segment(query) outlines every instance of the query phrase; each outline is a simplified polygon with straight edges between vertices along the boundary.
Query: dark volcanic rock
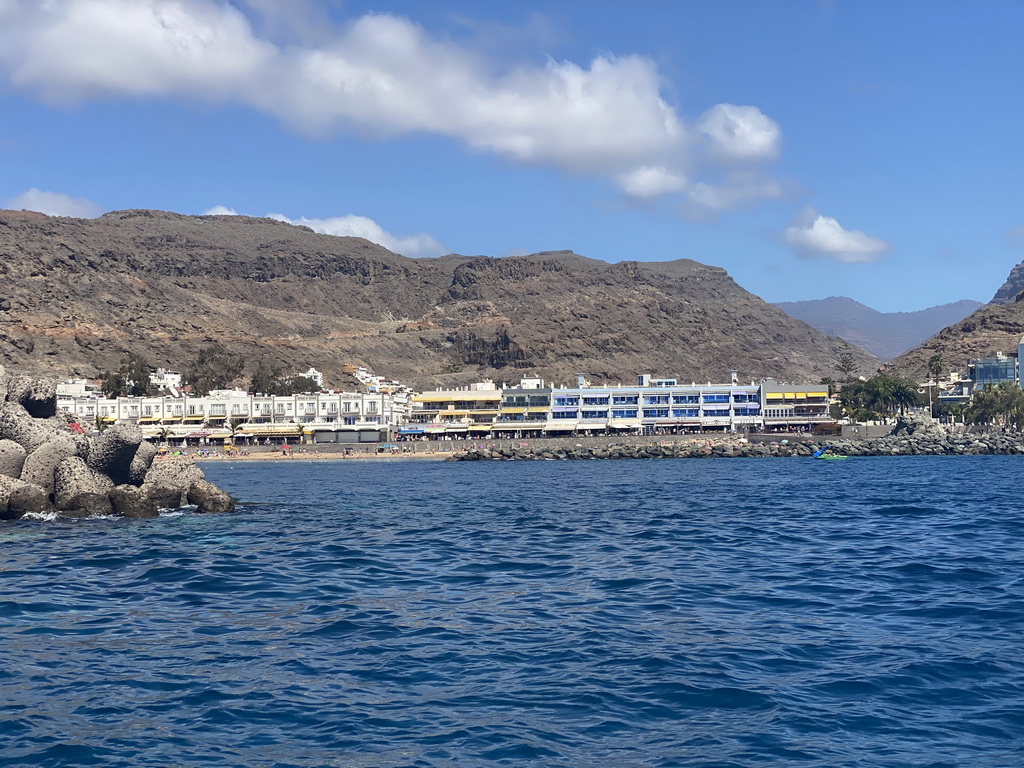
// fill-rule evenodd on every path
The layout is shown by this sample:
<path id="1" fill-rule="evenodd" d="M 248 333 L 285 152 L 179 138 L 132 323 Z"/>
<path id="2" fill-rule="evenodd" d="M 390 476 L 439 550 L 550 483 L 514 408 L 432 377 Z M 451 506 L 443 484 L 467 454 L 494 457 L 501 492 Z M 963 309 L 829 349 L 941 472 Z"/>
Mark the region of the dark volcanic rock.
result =
<path id="1" fill-rule="evenodd" d="M 0 440 L 0 475 L 18 479 L 21 475 L 27 453 L 21 445 L 11 440 Z"/>
<path id="2" fill-rule="evenodd" d="M 117 424 L 104 431 L 97 440 L 90 454 L 88 462 L 89 467 L 108 476 L 117 485 L 130 482 L 132 462 L 140 445 L 144 440 L 141 429 L 135 424 Z"/>
<path id="3" fill-rule="evenodd" d="M 190 504 L 196 505 L 196 511 L 202 513 L 221 513 L 234 511 L 235 506 L 232 497 L 208 481 L 203 480 L 193 484 L 189 490 L 187 499 Z"/>
<path id="4" fill-rule="evenodd" d="M 158 451 L 156 447 L 151 443 L 144 441 L 139 445 L 130 465 L 128 482 L 133 485 L 137 486 L 141 486 L 145 479 L 147 473 Z"/>
<path id="5" fill-rule="evenodd" d="M 80 457 L 72 456 L 59 461 L 54 473 L 54 502 L 59 510 L 64 511 L 71 508 L 85 506 L 81 503 L 75 501 L 84 496 L 102 496 L 105 500 L 109 492 L 113 487 L 111 480 L 99 472 L 91 468 Z M 109 513 L 109 503 L 107 510 L 104 514 Z"/>
<path id="6" fill-rule="evenodd" d="M 54 511 L 54 507 L 45 491 L 37 486 L 29 483 L 21 483 L 12 489 L 8 502 L 8 513 L 14 520 L 28 514 L 46 514 Z"/>
<path id="7" fill-rule="evenodd" d="M 40 446 L 29 454 L 25 460 L 21 476 L 23 480 L 40 486 L 49 494 L 54 492 L 55 469 L 64 460 L 68 458 L 78 456 L 79 444 L 69 435 L 63 435 L 54 438 Z"/>
<path id="8" fill-rule="evenodd" d="M 95 444 L 87 436 L 71 430 L 71 417 L 64 412 L 50 413 L 55 394 L 52 385 L 23 376 L 8 376 L 0 365 L 0 389 L 7 400 L 0 402 L 0 519 L 17 519 L 27 514 L 57 511 L 67 517 L 90 517 L 114 513 L 128 517 L 153 517 L 159 507 L 181 507 L 193 496 L 200 511 L 233 511 L 234 499 L 205 480 L 202 471 L 184 456 L 154 465 L 155 447 L 144 442 L 138 426 L 122 425 L 109 428 Z"/>
<path id="9" fill-rule="evenodd" d="M 119 485 L 110 491 L 109 498 L 115 514 L 130 518 L 147 518 L 159 516 L 156 503 L 140 488 L 133 485 Z"/>
<path id="10" fill-rule="evenodd" d="M 54 417 L 57 412 L 56 384 L 54 380 L 33 378 L 22 375 L 11 378 L 8 387 L 7 399 L 12 402 L 16 402 L 24 408 L 30 416 L 36 419 L 48 419 Z"/>
<path id="11" fill-rule="evenodd" d="M 74 496 L 67 501 L 63 507 L 58 507 L 61 514 L 67 517 L 84 518 L 110 515 L 113 511 L 111 501 L 107 494 L 86 492 Z"/>

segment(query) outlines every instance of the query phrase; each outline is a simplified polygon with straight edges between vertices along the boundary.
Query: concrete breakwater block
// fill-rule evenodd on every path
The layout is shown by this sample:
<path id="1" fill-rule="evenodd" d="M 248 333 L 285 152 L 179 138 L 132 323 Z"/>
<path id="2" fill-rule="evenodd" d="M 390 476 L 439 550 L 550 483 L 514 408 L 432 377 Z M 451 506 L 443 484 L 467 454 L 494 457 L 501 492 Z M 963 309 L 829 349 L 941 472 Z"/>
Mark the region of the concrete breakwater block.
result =
<path id="1" fill-rule="evenodd" d="M 155 461 L 156 447 L 145 441 L 140 428 L 129 424 L 111 426 L 96 438 L 84 435 L 72 416 L 57 410 L 56 387 L 53 381 L 8 373 L 0 365 L 0 519 L 18 519 L 28 514 L 46 514 L 56 511 L 66 517 L 89 517 L 112 514 L 140 518 L 156 516 L 160 508 L 175 508 L 194 503 L 199 513 L 233 512 L 235 505 L 234 498 L 206 480 L 201 470 L 188 456 Z"/>

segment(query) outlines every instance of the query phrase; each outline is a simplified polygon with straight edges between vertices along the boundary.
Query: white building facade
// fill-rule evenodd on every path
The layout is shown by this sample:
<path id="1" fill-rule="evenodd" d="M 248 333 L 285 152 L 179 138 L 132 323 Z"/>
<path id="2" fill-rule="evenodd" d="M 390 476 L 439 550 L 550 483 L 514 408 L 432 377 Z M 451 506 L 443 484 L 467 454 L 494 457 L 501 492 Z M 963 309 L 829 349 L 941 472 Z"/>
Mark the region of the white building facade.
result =
<path id="1" fill-rule="evenodd" d="M 112 399 L 95 394 L 71 394 L 62 389 L 58 394 L 58 406 L 73 415 L 84 427 L 97 429 L 117 423 L 131 423 L 139 425 L 147 439 L 173 442 L 243 443 L 272 441 L 333 442 L 385 442 L 408 418 L 410 404 L 407 392 L 334 392 L 281 396 L 256 395 L 238 390 L 215 391 L 205 396 L 123 397 Z"/>

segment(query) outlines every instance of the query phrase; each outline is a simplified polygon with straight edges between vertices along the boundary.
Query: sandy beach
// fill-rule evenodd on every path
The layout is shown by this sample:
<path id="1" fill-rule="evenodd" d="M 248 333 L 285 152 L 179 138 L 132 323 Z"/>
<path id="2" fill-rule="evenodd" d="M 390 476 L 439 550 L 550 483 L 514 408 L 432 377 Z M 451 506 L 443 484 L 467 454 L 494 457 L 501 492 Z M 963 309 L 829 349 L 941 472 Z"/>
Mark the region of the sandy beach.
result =
<path id="1" fill-rule="evenodd" d="M 241 462 L 260 461 L 283 462 L 314 461 L 360 461 L 364 460 L 385 461 L 414 460 L 442 460 L 452 455 L 453 452 L 426 451 L 414 453 L 352 453 L 305 451 L 296 450 L 284 454 L 280 451 L 272 452 L 268 451 L 225 454 L 221 452 L 214 452 L 206 454 L 193 453 L 189 454 L 194 460 L 204 462 Z"/>

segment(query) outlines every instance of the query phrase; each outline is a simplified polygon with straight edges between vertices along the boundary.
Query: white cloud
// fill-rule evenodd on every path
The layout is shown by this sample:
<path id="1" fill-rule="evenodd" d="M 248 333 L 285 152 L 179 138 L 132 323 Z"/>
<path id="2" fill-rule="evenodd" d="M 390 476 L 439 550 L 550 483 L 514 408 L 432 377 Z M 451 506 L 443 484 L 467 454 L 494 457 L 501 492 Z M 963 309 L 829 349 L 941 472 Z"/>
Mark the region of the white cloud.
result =
<path id="1" fill-rule="evenodd" d="M 730 161 L 758 161 L 774 159 L 780 154 L 781 130 L 777 122 L 766 116 L 757 107 L 719 104 L 704 113 L 698 124 L 698 130 L 708 139 L 711 155 Z"/>
<path id="2" fill-rule="evenodd" d="M 620 176 L 618 182 L 623 191 L 631 197 L 643 200 L 654 199 L 668 193 L 676 193 L 684 191 L 688 185 L 688 181 L 686 177 L 662 167 L 643 166 Z"/>
<path id="3" fill-rule="evenodd" d="M 734 209 L 760 200 L 777 199 L 783 196 L 783 189 L 777 180 L 770 175 L 754 172 L 735 172 L 728 175 L 723 183 L 698 182 L 688 192 L 687 208 L 718 212 Z"/>
<path id="4" fill-rule="evenodd" d="M 313 219 L 302 217 L 294 219 L 278 213 L 271 213 L 266 217 L 291 224 L 306 226 L 319 233 L 340 236 L 360 237 L 380 245 L 395 253 L 411 257 L 443 256 L 447 251 L 443 245 L 429 235 L 423 234 L 408 236 L 397 236 L 385 230 L 373 220 L 367 217 L 352 215 L 322 219 Z"/>
<path id="5" fill-rule="evenodd" d="M 646 57 L 601 55 L 586 65 L 561 61 L 502 68 L 472 47 L 431 35 L 409 19 L 387 14 L 367 14 L 339 29 L 301 17 L 319 6 L 311 1 L 287 4 L 274 0 L 235 0 L 250 10 L 219 0 L 0 0 L 0 75 L 32 96 L 59 103 L 114 97 L 158 97 L 241 103 L 278 117 L 301 131 L 323 135 L 338 130 L 354 130 L 376 138 L 418 132 L 452 137 L 475 150 L 494 153 L 511 161 L 547 165 L 567 172 L 610 179 L 626 194 L 643 199 L 685 193 L 694 165 L 758 163 L 779 156 L 780 126 L 755 107 L 721 104 L 705 113 L 693 128 L 662 96 L 663 79 L 655 63 Z M 277 43 L 266 36 L 283 29 L 289 43 Z"/>
<path id="6" fill-rule="evenodd" d="M 210 216 L 214 215 L 219 216 L 235 216 L 239 215 L 236 210 L 222 205 L 215 205 L 215 206 L 205 211 L 202 215 L 206 215 Z"/>
<path id="7" fill-rule="evenodd" d="M 845 263 L 877 261 L 890 247 L 889 243 L 859 231 L 844 229 L 835 218 L 823 216 L 809 207 L 801 216 L 801 220 L 786 228 L 784 238 L 798 256 L 810 258 L 829 258 Z"/>
<path id="8" fill-rule="evenodd" d="M 6 207 L 15 210 L 30 210 L 53 216 L 61 216 L 79 218 L 94 218 L 102 213 L 102 209 L 90 200 L 84 197 L 74 198 L 63 193 L 41 190 L 33 187 L 20 194 L 7 202 Z"/>

